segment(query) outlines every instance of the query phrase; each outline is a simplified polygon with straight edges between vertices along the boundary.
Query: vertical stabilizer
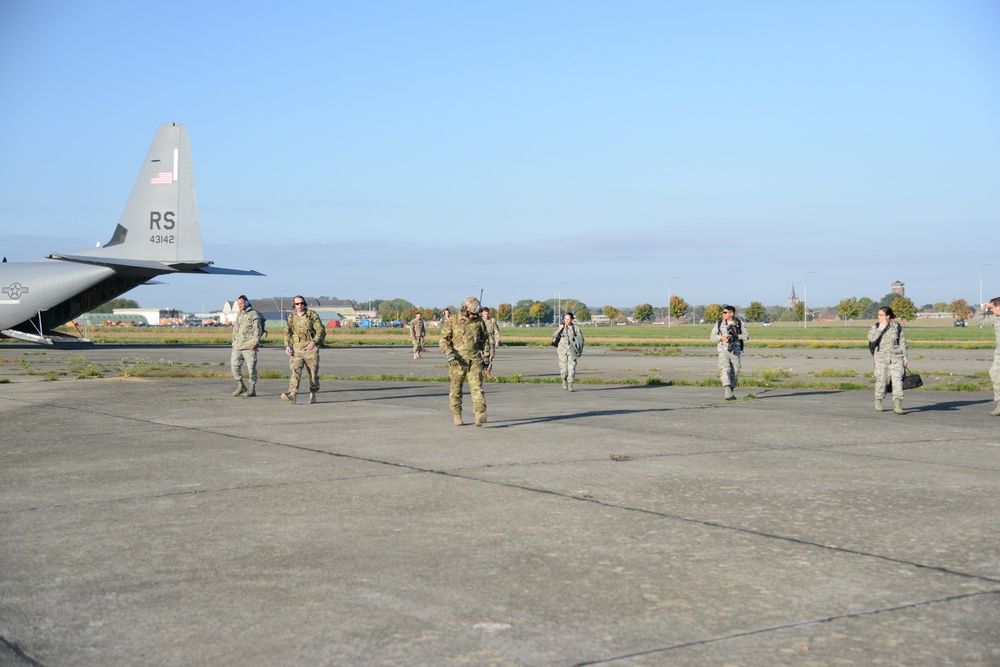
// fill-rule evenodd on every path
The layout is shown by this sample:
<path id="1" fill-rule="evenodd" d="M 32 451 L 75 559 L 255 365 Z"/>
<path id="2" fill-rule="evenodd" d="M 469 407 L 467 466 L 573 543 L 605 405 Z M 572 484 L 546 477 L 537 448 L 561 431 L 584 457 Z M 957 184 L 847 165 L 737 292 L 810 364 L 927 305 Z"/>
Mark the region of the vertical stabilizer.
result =
<path id="1" fill-rule="evenodd" d="M 195 263 L 204 261 L 189 141 L 185 127 L 176 123 L 167 123 L 159 127 L 135 183 L 118 225 L 109 241 L 102 247 L 76 252 L 74 256 L 174 263 Z"/>

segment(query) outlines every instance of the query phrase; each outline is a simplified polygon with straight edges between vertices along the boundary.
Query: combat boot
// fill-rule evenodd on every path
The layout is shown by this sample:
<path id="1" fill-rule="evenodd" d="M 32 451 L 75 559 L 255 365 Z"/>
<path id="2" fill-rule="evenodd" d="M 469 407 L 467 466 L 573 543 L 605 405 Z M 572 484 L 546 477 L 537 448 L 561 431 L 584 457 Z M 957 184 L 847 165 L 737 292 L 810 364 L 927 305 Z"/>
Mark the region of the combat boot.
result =
<path id="1" fill-rule="evenodd" d="M 310 392 L 309 399 L 309 404 L 316 404 L 317 400 L 316 399 L 316 393 L 314 392 Z"/>
<path id="2" fill-rule="evenodd" d="M 562 387 L 564 390 L 568 390 L 568 383 L 566 378 L 564 376 L 562 379 Z"/>
<path id="3" fill-rule="evenodd" d="M 296 393 L 290 391 L 290 392 L 281 394 L 281 399 L 286 402 L 292 404 L 296 404 Z"/>
<path id="4" fill-rule="evenodd" d="M 453 415 L 454 417 L 454 425 L 457 426 L 462 426 L 463 422 L 462 417 L 460 413 L 458 413 Z"/>
<path id="5" fill-rule="evenodd" d="M 724 388 L 725 390 L 724 397 L 726 401 L 736 400 L 731 386 L 726 385 Z"/>
<path id="6" fill-rule="evenodd" d="M 1000 416 L 1000 401 L 997 402 L 997 406 L 990 414 L 993 416 Z"/>
<path id="7" fill-rule="evenodd" d="M 239 397 L 247 392 L 247 389 L 242 379 L 241 378 L 238 382 L 236 390 L 232 394 L 233 397 Z"/>
<path id="8" fill-rule="evenodd" d="M 256 382 L 251 381 L 249 385 L 249 391 L 245 394 L 244 394 L 243 398 L 256 397 L 255 386 L 256 388 Z"/>
<path id="9" fill-rule="evenodd" d="M 570 392 L 574 392 L 574 383 L 568 380 L 567 385 L 567 391 Z"/>
<path id="10" fill-rule="evenodd" d="M 882 399 L 875 399 L 875 411 L 879 412 L 883 412 L 883 408 Z"/>
<path id="11" fill-rule="evenodd" d="M 894 407 L 894 412 L 897 414 L 904 414 L 902 407 L 902 399 L 894 399 L 893 403 Z"/>
<path id="12" fill-rule="evenodd" d="M 484 425 L 487 421 L 487 416 L 485 412 L 475 412 L 475 426 L 480 427 Z"/>

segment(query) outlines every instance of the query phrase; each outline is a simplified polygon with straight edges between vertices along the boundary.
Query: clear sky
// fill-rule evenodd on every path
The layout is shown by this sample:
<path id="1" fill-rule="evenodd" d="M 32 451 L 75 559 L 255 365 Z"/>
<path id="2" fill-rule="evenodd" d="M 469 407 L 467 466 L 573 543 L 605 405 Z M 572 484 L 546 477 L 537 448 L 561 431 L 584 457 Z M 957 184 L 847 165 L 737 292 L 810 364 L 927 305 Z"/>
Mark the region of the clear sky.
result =
<path id="1" fill-rule="evenodd" d="M 47 2 L 6 0 L 0 4 L 0 253 L 13 262 L 86 248 L 110 238 L 155 131 L 164 122 L 184 123 L 191 141 L 206 258 L 220 266 L 258 269 L 266 278 L 184 276 L 128 293 L 143 306 L 211 308 L 243 292 L 253 296 L 306 295 L 357 299 L 404 298 L 423 306 L 443 306 L 484 290 L 486 303 L 571 296 L 593 306 L 665 305 L 668 289 L 693 303 L 784 304 L 792 287 L 812 305 L 833 305 L 846 296 L 881 298 L 898 279 L 917 304 L 966 298 L 1000 295 L 1000 2 L 993 0 L 710 1 L 312 2 Z"/>

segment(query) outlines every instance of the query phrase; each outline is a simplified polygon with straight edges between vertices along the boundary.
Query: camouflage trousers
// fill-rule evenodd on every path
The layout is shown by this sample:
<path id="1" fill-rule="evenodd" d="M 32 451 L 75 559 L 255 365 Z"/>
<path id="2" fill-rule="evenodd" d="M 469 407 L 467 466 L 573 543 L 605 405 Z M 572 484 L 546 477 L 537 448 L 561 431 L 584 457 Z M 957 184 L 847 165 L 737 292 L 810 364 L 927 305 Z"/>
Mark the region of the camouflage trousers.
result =
<path id="1" fill-rule="evenodd" d="M 256 383 L 258 378 L 257 373 L 257 350 L 243 350 L 233 349 L 231 355 L 231 368 L 234 379 L 242 381 L 243 377 L 243 367 L 245 362 L 249 375 L 249 381 Z"/>
<path id="2" fill-rule="evenodd" d="M 559 361 L 560 374 L 561 378 L 565 380 L 569 383 L 574 383 L 577 363 L 577 359 L 572 357 L 568 346 L 565 348 L 557 348 L 557 352 Z"/>
<path id="3" fill-rule="evenodd" d="M 420 354 L 425 350 L 424 345 L 425 336 L 413 337 L 413 354 Z"/>
<path id="4" fill-rule="evenodd" d="M 319 349 L 315 348 L 310 351 L 303 349 L 294 349 L 290 361 L 290 366 L 291 374 L 289 386 L 289 393 L 297 394 L 302 372 L 303 366 L 307 367 L 309 379 L 309 389 L 310 393 L 319 391 Z"/>
<path id="5" fill-rule="evenodd" d="M 996 401 L 1000 401 L 1000 352 L 995 352 L 992 366 L 991 367 L 989 373 L 993 385 L 994 399 Z"/>
<path id="6" fill-rule="evenodd" d="M 885 359 L 875 358 L 874 365 L 875 389 L 875 398 L 880 399 L 884 398 L 886 394 L 886 386 L 891 378 L 892 384 L 892 396 L 894 400 L 903 398 L 902 379 L 904 374 L 903 357 L 900 355 Z"/>
<path id="7" fill-rule="evenodd" d="M 737 349 L 731 352 L 725 349 L 718 352 L 718 367 L 720 371 L 720 380 L 723 386 L 728 386 L 734 388 L 737 386 L 739 375 L 741 368 L 741 351 Z"/>
<path id="8" fill-rule="evenodd" d="M 492 348 L 490 351 L 490 355 L 488 360 L 485 360 L 485 366 L 484 370 L 491 373 L 492 371 L 493 363 L 495 356 L 496 348 Z"/>
<path id="9" fill-rule="evenodd" d="M 482 385 L 483 367 L 476 362 L 468 365 L 454 364 L 449 365 L 450 391 L 450 409 L 453 414 L 460 415 L 462 410 L 462 392 L 463 384 L 467 379 L 473 402 L 474 413 L 484 413 L 486 409 L 485 397 Z"/>

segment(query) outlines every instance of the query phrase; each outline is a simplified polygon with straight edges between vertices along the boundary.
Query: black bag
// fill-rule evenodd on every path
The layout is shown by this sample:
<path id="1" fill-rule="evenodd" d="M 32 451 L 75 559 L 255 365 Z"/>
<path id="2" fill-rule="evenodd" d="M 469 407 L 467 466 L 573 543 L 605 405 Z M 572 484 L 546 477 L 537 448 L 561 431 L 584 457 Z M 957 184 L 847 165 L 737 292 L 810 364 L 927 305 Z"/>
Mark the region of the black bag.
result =
<path id="1" fill-rule="evenodd" d="M 902 380 L 902 387 L 904 391 L 917 388 L 923 386 L 923 384 L 920 374 L 908 373 L 904 367 L 904 374 Z M 890 378 L 886 385 L 886 393 L 892 393 L 892 382 Z"/>
<path id="2" fill-rule="evenodd" d="M 550 345 L 554 347 L 558 347 L 562 334 L 562 332 L 558 332 L 555 336 L 550 343 Z"/>

